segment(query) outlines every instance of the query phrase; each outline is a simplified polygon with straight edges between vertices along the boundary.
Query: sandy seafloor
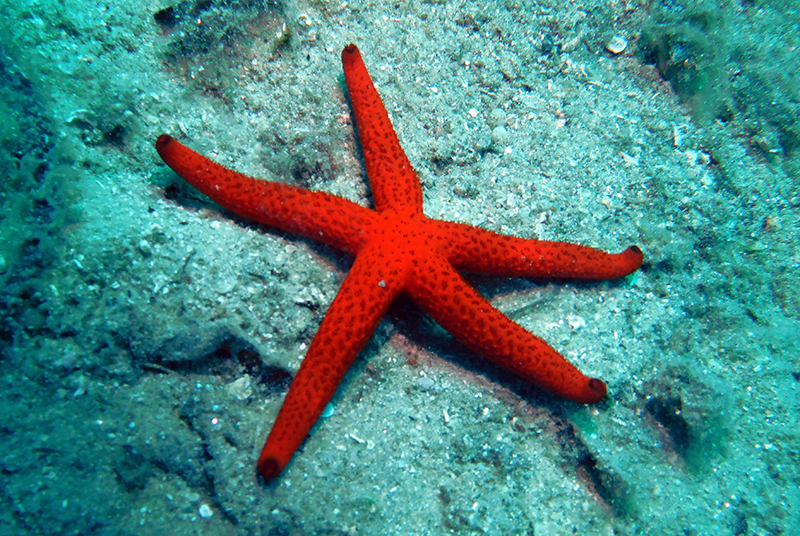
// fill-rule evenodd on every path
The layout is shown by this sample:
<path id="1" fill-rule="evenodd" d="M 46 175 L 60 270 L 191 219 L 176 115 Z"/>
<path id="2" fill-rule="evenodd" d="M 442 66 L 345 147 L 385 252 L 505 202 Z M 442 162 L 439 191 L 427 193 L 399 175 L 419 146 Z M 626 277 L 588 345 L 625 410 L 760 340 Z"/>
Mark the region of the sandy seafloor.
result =
<path id="1" fill-rule="evenodd" d="M 168 2 L 164 0 L 123 2 L 3 0 L 0 26 L 2 189 L 0 280 L 0 416 L 0 534 L 183 535 L 403 534 L 584 535 L 800 535 L 800 310 L 796 95 L 785 83 L 797 62 L 798 11 L 786 2 L 721 3 L 699 18 L 676 3 L 468 2 Z M 320 421 L 279 480 L 266 485 L 256 478 L 255 460 L 305 350 L 352 260 L 334 250 L 246 222 L 199 195 L 161 163 L 152 143 L 162 131 L 237 171 L 338 194 L 369 207 L 371 200 L 341 79 L 340 50 L 350 41 L 358 44 L 423 186 L 426 215 L 526 237 L 576 242 L 617 252 L 636 243 L 647 253 L 644 266 L 634 276 L 615 282 L 575 283 L 469 277 L 492 303 L 610 388 L 608 399 L 591 407 L 560 400 L 503 372 L 460 346 L 409 303 L 399 303 L 384 320 L 335 395 L 333 415 Z M 671 84 L 641 42 L 657 11 L 677 29 L 662 41 L 680 75 Z M 681 94 L 680 76 L 714 68 L 729 84 Z M 627 49 L 615 55 L 604 48 L 615 33 L 627 38 Z M 762 81 L 741 93 L 742 80 Z M 702 63 L 722 48 L 719 62 Z"/>

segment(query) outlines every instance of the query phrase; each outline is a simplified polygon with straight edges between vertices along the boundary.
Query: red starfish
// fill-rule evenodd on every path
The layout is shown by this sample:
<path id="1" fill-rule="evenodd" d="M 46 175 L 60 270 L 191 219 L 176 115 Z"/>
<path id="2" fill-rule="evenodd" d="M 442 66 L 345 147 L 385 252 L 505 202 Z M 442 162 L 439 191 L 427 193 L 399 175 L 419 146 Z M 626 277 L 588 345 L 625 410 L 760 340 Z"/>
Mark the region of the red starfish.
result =
<path id="1" fill-rule="evenodd" d="M 350 43 L 342 52 L 343 68 L 376 209 L 372 210 L 324 192 L 314 192 L 285 184 L 254 179 L 225 168 L 191 150 L 164 133 L 156 141 L 157 152 L 175 172 L 225 208 L 266 225 L 328 244 L 356 256 L 353 265 L 327 312 L 292 383 L 259 458 L 258 471 L 267 481 L 277 476 L 287 464 L 320 415 L 355 358 L 371 336 L 390 304 L 402 292 L 406 292 L 420 307 L 469 348 L 518 375 L 562 397 L 585 404 L 598 402 L 607 394 L 605 382 L 585 376 L 554 349 L 498 311 L 458 274 L 462 270 L 502 276 L 592 279 L 611 279 L 629 275 L 643 263 L 642 251 L 635 246 L 615 255 L 584 246 L 504 236 L 469 225 L 430 219 L 423 214 L 420 181 L 400 145 L 385 108 L 371 80 L 357 47 Z"/>

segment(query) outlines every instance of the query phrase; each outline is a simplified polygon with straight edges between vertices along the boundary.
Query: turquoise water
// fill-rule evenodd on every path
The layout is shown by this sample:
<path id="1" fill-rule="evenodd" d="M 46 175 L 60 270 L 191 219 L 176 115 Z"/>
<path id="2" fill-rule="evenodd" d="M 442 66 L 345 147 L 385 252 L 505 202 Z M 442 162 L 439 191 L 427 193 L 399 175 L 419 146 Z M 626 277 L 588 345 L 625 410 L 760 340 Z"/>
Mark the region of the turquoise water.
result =
<path id="1" fill-rule="evenodd" d="M 800 533 L 798 474 L 800 364 L 798 212 L 798 10 L 794 3 L 692 4 L 451 3 L 273 2 L 97 3 L 4 2 L 0 38 L 0 163 L 4 179 L 0 202 L 0 352 L 2 425 L 0 534 L 299 534 L 772 535 Z M 405 300 L 391 310 L 338 389 L 330 415 L 320 421 L 280 478 L 267 485 L 256 478 L 255 460 L 306 349 L 353 260 L 333 249 L 257 226 L 213 204 L 164 166 L 152 144 L 164 132 L 222 164 L 250 175 L 330 192 L 370 207 L 371 199 L 341 77 L 340 50 L 357 42 L 422 185 L 426 215 L 524 237 L 576 242 L 615 252 L 637 243 L 646 253 L 643 269 L 622 281 L 590 283 L 469 277 L 494 305 L 610 387 L 607 400 L 587 407 L 553 397 L 473 355 Z"/>

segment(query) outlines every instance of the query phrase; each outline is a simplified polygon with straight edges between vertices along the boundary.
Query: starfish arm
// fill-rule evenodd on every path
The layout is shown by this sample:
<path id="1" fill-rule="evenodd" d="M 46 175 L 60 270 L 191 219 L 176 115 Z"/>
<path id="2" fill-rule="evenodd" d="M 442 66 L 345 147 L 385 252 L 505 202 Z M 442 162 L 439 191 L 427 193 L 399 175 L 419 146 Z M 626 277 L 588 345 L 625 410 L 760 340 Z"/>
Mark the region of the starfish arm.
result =
<path id="1" fill-rule="evenodd" d="M 527 239 L 503 235 L 463 224 L 447 222 L 437 222 L 449 238 L 447 259 L 458 269 L 491 275 L 511 277 L 544 277 L 605 280 L 623 277 L 637 270 L 643 262 L 643 252 L 636 246 L 631 246 L 621 253 L 613 254 L 585 246 L 568 243 Z"/>
<path id="2" fill-rule="evenodd" d="M 258 471 L 267 481 L 278 476 L 312 428 L 355 358 L 371 336 L 393 299 L 401 292 L 405 277 L 402 260 L 389 258 L 378 249 L 366 248 L 357 256 L 351 269 L 326 314 L 292 383 L 258 459 Z"/>
<path id="3" fill-rule="evenodd" d="M 342 60 L 345 79 L 360 138 L 367 173 L 376 208 L 379 212 L 384 210 L 391 209 L 402 215 L 422 214 L 422 193 L 419 180 L 400 144 L 385 107 L 374 85 L 356 45 L 350 44 L 343 49 Z"/>
<path id="4" fill-rule="evenodd" d="M 356 253 L 365 242 L 376 218 L 374 211 L 360 206 L 343 198 L 322 192 L 315 192 L 276 182 L 255 179 L 228 169 L 191 150 L 168 135 L 163 134 L 156 140 L 156 148 L 160 156 L 169 167 L 199 190 L 224 207 L 239 215 L 269 226 L 328 244 L 351 253 Z"/>
<path id="5" fill-rule="evenodd" d="M 466 282 L 446 260 L 435 255 L 416 260 L 407 290 L 414 300 L 443 327 L 469 348 L 523 378 L 569 400 L 586 404 L 598 402 L 606 395 L 606 384 L 599 379 L 587 377 L 545 342 L 524 329 L 495 308 Z"/>

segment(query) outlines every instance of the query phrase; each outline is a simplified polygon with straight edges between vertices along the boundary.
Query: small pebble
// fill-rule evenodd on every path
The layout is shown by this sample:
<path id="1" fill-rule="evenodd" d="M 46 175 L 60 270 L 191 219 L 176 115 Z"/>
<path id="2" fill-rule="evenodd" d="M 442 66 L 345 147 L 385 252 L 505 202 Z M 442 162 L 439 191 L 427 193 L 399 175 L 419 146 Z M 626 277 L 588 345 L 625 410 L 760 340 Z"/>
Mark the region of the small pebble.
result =
<path id="1" fill-rule="evenodd" d="M 491 136 L 493 141 L 499 145 L 503 145 L 507 142 L 509 137 L 508 132 L 505 127 L 501 126 L 497 126 L 492 130 L 492 134 Z"/>
<path id="2" fill-rule="evenodd" d="M 249 375 L 245 375 L 228 385 L 229 392 L 239 400 L 243 401 L 249 398 L 252 393 L 252 384 Z"/>
<path id="3" fill-rule="evenodd" d="M 335 407 L 330 403 L 328 403 L 320 416 L 322 418 L 327 418 L 333 415 L 335 411 Z"/>
<path id="4" fill-rule="evenodd" d="M 489 116 L 487 120 L 490 126 L 493 127 L 504 126 L 507 121 L 507 116 L 504 110 L 496 108 L 491 111 Z"/>
<path id="5" fill-rule="evenodd" d="M 141 253 L 144 257 L 148 257 L 152 255 L 153 251 L 151 246 L 147 240 L 141 239 L 138 244 L 138 247 Z"/>
<path id="6" fill-rule="evenodd" d="M 428 389 L 432 388 L 435 384 L 434 380 L 426 376 L 418 379 L 417 382 L 420 387 L 424 389 Z"/>
<path id="7" fill-rule="evenodd" d="M 607 50 L 608 50 L 614 54 L 618 54 L 622 52 L 626 49 L 627 45 L 627 40 L 623 37 L 618 35 L 614 35 L 609 41 L 606 45 Z"/>
<path id="8" fill-rule="evenodd" d="M 203 503 L 199 508 L 198 512 L 201 518 L 207 519 L 212 517 L 213 515 L 213 510 L 205 503 Z"/>

